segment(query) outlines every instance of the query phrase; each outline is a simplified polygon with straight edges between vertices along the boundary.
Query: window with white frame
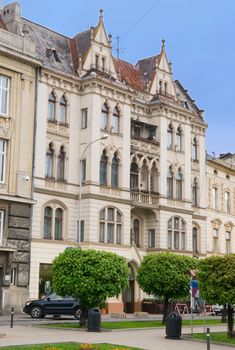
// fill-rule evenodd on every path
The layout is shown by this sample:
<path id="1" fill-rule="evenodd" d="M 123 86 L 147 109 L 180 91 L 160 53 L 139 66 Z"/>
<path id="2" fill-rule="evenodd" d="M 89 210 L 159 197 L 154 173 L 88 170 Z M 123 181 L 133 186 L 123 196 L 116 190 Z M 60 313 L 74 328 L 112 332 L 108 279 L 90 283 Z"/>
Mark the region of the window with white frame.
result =
<path id="1" fill-rule="evenodd" d="M 230 254 L 231 252 L 231 232 L 227 231 L 226 232 L 226 254 Z"/>
<path id="2" fill-rule="evenodd" d="M 0 210 L 0 245 L 4 244 L 3 243 L 3 238 L 4 222 L 4 211 L 2 210 Z"/>
<path id="3" fill-rule="evenodd" d="M 217 253 L 218 251 L 218 244 L 219 230 L 217 228 L 213 228 L 213 245 L 212 249 L 214 253 Z"/>
<path id="4" fill-rule="evenodd" d="M 55 111 L 56 101 L 55 94 L 52 92 L 51 92 L 48 98 L 48 121 L 55 121 Z"/>
<path id="5" fill-rule="evenodd" d="M 173 129 L 172 125 L 169 125 L 167 131 L 167 147 L 168 149 L 172 149 L 173 145 Z"/>
<path id="6" fill-rule="evenodd" d="M 43 237 L 44 239 L 53 240 L 63 240 L 64 230 L 64 218 L 65 212 L 64 214 L 64 209 L 59 206 L 55 204 L 45 206 L 43 215 L 44 215 Z"/>
<path id="7" fill-rule="evenodd" d="M 52 143 L 50 143 L 47 149 L 46 156 L 46 163 L 45 176 L 48 178 L 53 178 L 53 173 L 54 157 L 54 151 Z"/>
<path id="8" fill-rule="evenodd" d="M 0 75 L 0 114 L 3 115 L 8 115 L 8 111 L 9 107 L 8 108 L 9 102 L 9 93 L 10 79 L 7 77 Z"/>
<path id="9" fill-rule="evenodd" d="M 155 248 L 155 229 L 149 229 L 148 232 L 148 247 L 151 248 Z"/>
<path id="10" fill-rule="evenodd" d="M 218 208 L 218 188 L 214 187 L 212 189 L 212 209 L 217 210 Z"/>
<path id="11" fill-rule="evenodd" d="M 82 159 L 80 162 L 81 170 L 80 177 L 81 175 L 81 182 L 84 182 L 86 179 L 86 159 Z"/>
<path id="12" fill-rule="evenodd" d="M 4 183 L 5 181 L 5 175 L 6 161 L 6 157 L 7 141 L 2 139 L 0 139 L 0 183 Z"/>
<path id="13" fill-rule="evenodd" d="M 122 215 L 120 211 L 116 208 L 112 207 L 106 207 L 100 211 L 99 226 L 99 241 L 103 243 L 120 244 L 121 244 L 122 240 Z"/>
<path id="14" fill-rule="evenodd" d="M 179 168 L 176 174 L 176 200 L 182 200 L 182 176 L 181 171 Z"/>
<path id="15" fill-rule="evenodd" d="M 11 285 L 16 285 L 17 279 L 17 270 L 18 269 L 15 268 L 11 269 L 10 282 Z"/>
<path id="16" fill-rule="evenodd" d="M 103 104 L 101 112 L 101 129 L 103 130 L 107 130 L 108 128 L 108 118 L 109 110 L 107 104 L 105 104 L 107 103 Z"/>
<path id="17" fill-rule="evenodd" d="M 167 198 L 171 199 L 172 197 L 173 199 L 173 172 L 171 168 L 171 167 L 168 168 L 167 179 Z"/>
<path id="18" fill-rule="evenodd" d="M 224 194 L 224 199 L 225 211 L 226 213 L 230 213 L 231 208 L 230 203 L 230 192 L 226 191 Z"/>
<path id="19" fill-rule="evenodd" d="M 88 109 L 87 108 L 83 108 L 81 111 L 81 129 L 83 129 L 87 128 L 88 111 Z"/>
<path id="20" fill-rule="evenodd" d="M 60 100 L 60 117 L 59 121 L 61 124 L 65 124 L 66 123 L 67 109 L 67 103 L 65 97 L 66 96 L 62 96 Z"/>
<path id="21" fill-rule="evenodd" d="M 176 131 L 175 147 L 175 150 L 179 152 L 183 151 L 182 150 L 182 131 L 180 127 L 178 127 Z"/>
<path id="22" fill-rule="evenodd" d="M 168 248 L 170 249 L 185 250 L 186 248 L 186 228 L 185 221 L 179 217 L 172 217 L 168 222 Z"/>
<path id="23" fill-rule="evenodd" d="M 118 110 L 116 106 L 113 111 L 112 120 L 112 132 L 115 133 L 119 133 L 120 121 L 119 111 Z"/>

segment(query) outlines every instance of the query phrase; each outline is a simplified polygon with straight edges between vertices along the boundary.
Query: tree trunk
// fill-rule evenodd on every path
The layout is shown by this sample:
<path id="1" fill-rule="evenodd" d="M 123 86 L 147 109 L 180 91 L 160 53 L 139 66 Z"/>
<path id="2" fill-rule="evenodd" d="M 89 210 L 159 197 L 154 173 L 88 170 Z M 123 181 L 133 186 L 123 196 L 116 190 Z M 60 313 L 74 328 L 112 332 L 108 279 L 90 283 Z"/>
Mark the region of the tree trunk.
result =
<path id="1" fill-rule="evenodd" d="M 234 323 L 233 310 L 233 306 L 230 304 L 228 304 L 227 315 L 228 313 L 228 331 L 227 333 L 230 338 L 234 337 L 235 336 L 234 331 Z"/>
<path id="2" fill-rule="evenodd" d="M 221 322 L 223 323 L 227 322 L 227 305 L 225 304 L 224 303 L 222 311 Z"/>
<path id="3" fill-rule="evenodd" d="M 87 307 L 85 307 L 81 306 L 81 311 L 80 322 L 79 320 L 80 327 L 81 327 L 85 328 L 87 325 L 88 314 L 88 310 Z"/>
<path id="4" fill-rule="evenodd" d="M 169 299 L 170 298 L 166 297 L 164 299 L 164 306 L 163 315 L 162 324 L 165 324 L 167 315 L 169 310 L 168 311 L 169 307 Z"/>

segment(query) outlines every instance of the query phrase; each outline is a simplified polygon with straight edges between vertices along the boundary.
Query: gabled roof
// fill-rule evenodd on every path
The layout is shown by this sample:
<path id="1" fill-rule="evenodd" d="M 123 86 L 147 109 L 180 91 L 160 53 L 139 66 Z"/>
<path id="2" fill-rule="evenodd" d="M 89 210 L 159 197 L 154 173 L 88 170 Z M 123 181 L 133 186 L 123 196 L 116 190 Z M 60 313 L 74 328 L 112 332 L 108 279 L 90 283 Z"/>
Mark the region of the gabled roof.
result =
<path id="1" fill-rule="evenodd" d="M 139 67 L 140 72 L 145 85 L 150 81 L 152 81 L 154 77 L 156 68 L 156 63 L 159 57 L 159 55 L 156 55 L 151 57 L 143 59 L 137 62 L 136 66 Z"/>
<path id="2" fill-rule="evenodd" d="M 144 90 L 144 82 L 142 79 L 141 73 L 138 67 L 136 67 L 129 63 L 123 60 L 113 58 L 116 69 L 121 81 L 126 83 L 128 85 L 134 89 L 142 91 Z"/>

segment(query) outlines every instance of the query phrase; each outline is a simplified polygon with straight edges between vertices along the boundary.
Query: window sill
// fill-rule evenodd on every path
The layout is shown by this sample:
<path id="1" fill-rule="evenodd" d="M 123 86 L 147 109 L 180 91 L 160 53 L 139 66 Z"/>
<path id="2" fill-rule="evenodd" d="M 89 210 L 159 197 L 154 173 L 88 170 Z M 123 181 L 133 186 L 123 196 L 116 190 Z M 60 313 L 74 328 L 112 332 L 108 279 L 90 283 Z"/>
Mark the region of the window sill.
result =
<path id="1" fill-rule="evenodd" d="M 55 182 L 55 179 L 56 178 L 52 177 L 45 176 L 45 180 L 47 181 L 51 181 Z"/>

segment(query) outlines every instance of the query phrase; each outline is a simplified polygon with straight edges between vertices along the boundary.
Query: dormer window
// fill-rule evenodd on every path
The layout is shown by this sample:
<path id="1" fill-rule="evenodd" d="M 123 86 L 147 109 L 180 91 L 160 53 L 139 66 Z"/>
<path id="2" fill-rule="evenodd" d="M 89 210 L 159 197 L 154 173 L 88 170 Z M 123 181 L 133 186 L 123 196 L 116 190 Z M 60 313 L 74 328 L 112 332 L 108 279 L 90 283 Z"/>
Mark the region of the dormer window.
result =
<path id="1" fill-rule="evenodd" d="M 56 62 L 60 62 L 60 61 L 59 57 L 56 51 L 56 49 L 52 48 L 50 49 L 46 49 L 46 57 L 51 58 L 49 57 L 53 57 L 54 58 Z"/>

